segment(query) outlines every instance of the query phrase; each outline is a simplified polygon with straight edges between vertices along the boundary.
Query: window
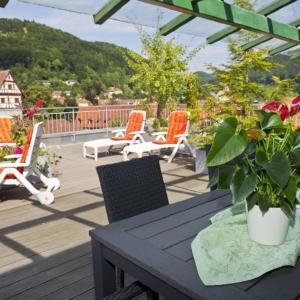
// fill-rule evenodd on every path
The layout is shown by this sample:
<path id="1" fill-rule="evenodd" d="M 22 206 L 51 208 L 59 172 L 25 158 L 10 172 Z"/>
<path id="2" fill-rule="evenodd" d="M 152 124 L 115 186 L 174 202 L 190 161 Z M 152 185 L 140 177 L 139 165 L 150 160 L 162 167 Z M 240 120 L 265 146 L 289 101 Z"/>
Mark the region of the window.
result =
<path id="1" fill-rule="evenodd" d="M 5 98 L 1 98 L 0 101 L 1 104 L 5 104 L 6 100 L 5 102 Z"/>
<path id="2" fill-rule="evenodd" d="M 13 89 L 13 85 L 12 84 L 8 84 L 8 89 L 11 90 Z"/>
<path id="3" fill-rule="evenodd" d="M 19 98 L 15 98 L 15 103 L 19 103 Z"/>

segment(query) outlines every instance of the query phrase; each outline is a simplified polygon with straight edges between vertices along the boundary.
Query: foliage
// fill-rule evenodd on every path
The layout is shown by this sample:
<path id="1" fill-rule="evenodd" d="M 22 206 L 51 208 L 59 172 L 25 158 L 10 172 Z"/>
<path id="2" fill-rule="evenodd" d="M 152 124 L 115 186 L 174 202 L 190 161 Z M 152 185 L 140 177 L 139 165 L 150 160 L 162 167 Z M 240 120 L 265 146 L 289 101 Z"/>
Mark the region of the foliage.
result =
<path id="1" fill-rule="evenodd" d="M 269 97 L 267 98 L 270 100 L 274 100 L 276 101 L 284 99 L 291 96 L 295 95 L 294 86 L 295 88 L 295 83 L 293 79 L 282 79 L 282 80 L 278 77 L 277 76 L 273 76 L 272 78 L 275 84 L 275 86 L 272 90 Z"/>
<path id="2" fill-rule="evenodd" d="M 12 126 L 12 135 L 13 139 L 17 145 L 23 145 L 25 144 L 26 136 L 29 130 L 33 125 L 33 120 L 34 116 L 38 113 L 44 104 L 44 102 L 40 100 L 36 100 L 33 107 L 25 109 L 23 114 L 22 116 L 18 116 L 13 119 Z M 42 113 L 45 114 L 46 112 Z M 42 117 L 44 116 L 39 116 Z"/>
<path id="3" fill-rule="evenodd" d="M 157 113 L 157 117 L 161 119 L 163 110 L 168 106 L 173 107 L 184 95 L 187 88 L 187 84 L 189 80 L 188 64 L 196 51 L 188 53 L 186 48 L 179 44 L 175 44 L 174 39 L 164 41 L 158 29 L 153 35 L 148 34 L 144 32 L 140 31 L 140 37 L 143 47 L 143 53 L 144 57 L 130 51 L 127 61 L 129 66 L 133 71 L 135 73 L 132 75 L 131 80 L 137 88 L 144 92 L 146 99 L 150 102 L 156 101 L 158 105 Z"/>
<path id="4" fill-rule="evenodd" d="M 119 118 L 114 118 L 112 121 L 112 122 L 111 126 L 114 127 L 121 127 L 122 125 L 122 120 Z"/>
<path id="5" fill-rule="evenodd" d="M 57 166 L 61 160 L 62 158 L 62 157 L 58 155 L 52 150 L 48 147 L 44 146 L 39 149 L 38 156 L 40 157 L 44 157 L 46 158 L 44 161 L 40 159 L 37 163 L 37 167 L 41 173 L 42 173 L 47 176 L 50 168 L 52 166 Z"/>
<path id="6" fill-rule="evenodd" d="M 0 162 L 4 161 L 8 161 L 9 160 L 5 159 L 5 156 L 13 154 L 12 148 L 10 147 L 4 146 L 0 146 Z"/>
<path id="7" fill-rule="evenodd" d="M 125 58 L 127 54 L 128 50 L 109 43 L 83 41 L 70 34 L 30 21 L 23 21 L 15 19 L 0 19 L 0 69 L 10 69 L 18 84 L 24 93 L 25 97 L 25 103 L 32 104 L 35 99 L 40 98 L 44 100 L 48 107 L 49 95 L 55 90 L 59 90 L 66 91 L 71 89 L 73 96 L 79 95 L 86 97 L 90 100 L 110 86 L 114 86 L 121 87 L 128 84 L 131 71 L 128 67 Z M 64 82 L 70 79 L 75 80 L 79 83 L 72 87 L 67 86 Z M 51 81 L 49 87 L 43 85 L 42 80 Z M 50 105 L 59 105 L 54 102 Z"/>
<path id="8" fill-rule="evenodd" d="M 195 123 L 195 122 L 199 121 L 199 114 L 200 108 L 198 103 L 199 99 L 199 86 L 196 74 L 191 74 L 188 78 L 187 83 L 187 87 L 185 96 L 185 100 L 187 107 L 187 109 L 190 113 L 189 119 L 191 123 Z"/>
<path id="9" fill-rule="evenodd" d="M 158 131 L 162 129 L 162 128 L 166 128 L 168 126 L 168 122 L 167 119 L 161 118 L 162 119 L 155 118 L 153 121 L 152 126 L 154 130 L 154 131 Z"/>
<path id="10" fill-rule="evenodd" d="M 207 166 L 220 166 L 217 180 L 219 189 L 230 189 L 234 203 L 242 201 L 247 201 L 248 210 L 252 209 L 254 205 L 258 205 L 263 214 L 267 212 L 270 207 L 280 207 L 285 214 L 290 217 L 294 215 L 296 200 L 297 185 L 299 185 L 300 167 L 299 153 L 300 143 L 300 133 L 294 130 L 290 122 L 283 123 L 279 115 L 275 112 L 267 112 L 260 109 L 257 113 L 257 126 L 247 130 L 243 129 L 241 125 L 235 117 L 228 118 L 219 126 L 211 149 L 207 158 Z M 233 164 L 225 166 L 223 165 L 233 160 Z M 289 115 L 294 114 L 290 110 Z"/>

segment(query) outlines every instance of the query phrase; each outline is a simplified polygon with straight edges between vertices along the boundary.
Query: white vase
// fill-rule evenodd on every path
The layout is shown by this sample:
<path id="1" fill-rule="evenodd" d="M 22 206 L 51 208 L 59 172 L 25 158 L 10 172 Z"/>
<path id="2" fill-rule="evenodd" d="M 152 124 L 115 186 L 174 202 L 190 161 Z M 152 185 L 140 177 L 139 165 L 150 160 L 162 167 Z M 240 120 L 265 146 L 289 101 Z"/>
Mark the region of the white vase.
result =
<path id="1" fill-rule="evenodd" d="M 250 238 L 256 242 L 261 244 L 268 245 L 278 245 L 282 244 L 285 240 L 288 231 L 289 225 L 289 219 L 283 211 L 279 208 L 271 208 L 263 215 L 257 204 L 249 211 L 247 211 L 247 216 L 248 230 Z"/>

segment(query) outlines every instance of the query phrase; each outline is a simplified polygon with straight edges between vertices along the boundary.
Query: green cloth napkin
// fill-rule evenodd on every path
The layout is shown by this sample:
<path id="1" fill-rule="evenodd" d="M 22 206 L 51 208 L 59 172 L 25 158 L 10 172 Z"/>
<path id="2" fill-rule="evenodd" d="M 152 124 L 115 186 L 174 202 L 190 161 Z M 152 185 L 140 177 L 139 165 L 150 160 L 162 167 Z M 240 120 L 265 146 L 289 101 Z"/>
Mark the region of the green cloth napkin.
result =
<path id="1" fill-rule="evenodd" d="M 300 254 L 300 219 L 296 218 L 295 222 L 289 229 L 286 241 L 282 245 L 276 246 L 265 246 L 252 241 L 248 235 L 246 217 L 243 204 L 223 211 L 211 218 L 212 224 L 205 229 L 201 231 L 193 241 L 191 246 L 198 273 L 201 279 L 205 285 L 217 285 L 228 284 L 250 280 L 258 277 L 267 272 L 283 266 L 295 266 L 297 258 Z"/>

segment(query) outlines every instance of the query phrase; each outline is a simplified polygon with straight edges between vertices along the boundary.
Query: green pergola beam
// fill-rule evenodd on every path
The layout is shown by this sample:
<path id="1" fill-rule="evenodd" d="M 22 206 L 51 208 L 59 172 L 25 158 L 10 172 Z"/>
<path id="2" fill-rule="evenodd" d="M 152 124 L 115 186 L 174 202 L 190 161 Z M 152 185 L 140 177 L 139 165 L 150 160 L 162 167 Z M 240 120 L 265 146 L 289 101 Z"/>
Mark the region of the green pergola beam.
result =
<path id="1" fill-rule="evenodd" d="M 160 28 L 160 33 L 165 36 L 173 32 L 179 28 L 180 27 L 189 22 L 195 18 L 195 16 L 188 14 L 180 14 L 180 15 L 176 17 L 166 24 Z"/>
<path id="2" fill-rule="evenodd" d="M 268 5 L 264 7 L 257 11 L 257 13 L 262 15 L 267 16 L 290 4 L 298 0 L 277 0 L 272 2 Z M 239 28 L 231 26 L 219 31 L 208 37 L 207 40 L 208 44 L 212 44 L 240 30 L 240 28 Z"/>
<path id="3" fill-rule="evenodd" d="M 4 8 L 4 7 L 8 4 L 9 0 L 0 0 L 0 7 Z"/>
<path id="4" fill-rule="evenodd" d="M 297 44 L 289 43 L 285 43 L 283 44 L 278 46 L 274 48 L 269 51 L 269 55 L 273 56 L 277 54 L 292 48 L 296 46 L 297 46 Z"/>
<path id="5" fill-rule="evenodd" d="M 121 8 L 130 1 L 128 0 L 111 0 L 105 4 L 99 11 L 94 14 L 94 22 L 97 24 L 102 24 L 107 20 Z"/>
<path id="6" fill-rule="evenodd" d="M 183 13 L 195 16 L 238 27 L 251 31 L 260 33 L 293 43 L 300 44 L 300 31 L 294 27 L 271 19 L 257 13 L 243 9 L 238 6 L 229 4 L 219 0 L 203 0 L 199 1 L 175 0 L 147 0 L 147 3 L 158 5 Z"/>
<path id="7" fill-rule="evenodd" d="M 261 36 L 263 37 L 258 38 L 243 45 L 242 48 L 245 52 L 246 51 L 255 47 L 272 39 L 272 37 L 265 36 Z M 300 18 L 295 20 L 290 23 L 289 24 L 289 25 L 297 27 L 300 26 Z M 293 47 L 293 46 L 294 45 L 290 46 Z"/>

